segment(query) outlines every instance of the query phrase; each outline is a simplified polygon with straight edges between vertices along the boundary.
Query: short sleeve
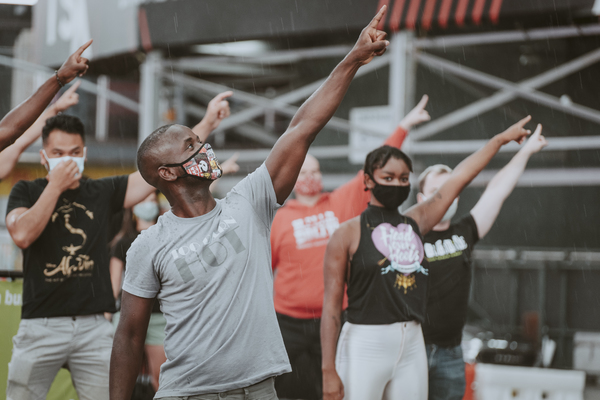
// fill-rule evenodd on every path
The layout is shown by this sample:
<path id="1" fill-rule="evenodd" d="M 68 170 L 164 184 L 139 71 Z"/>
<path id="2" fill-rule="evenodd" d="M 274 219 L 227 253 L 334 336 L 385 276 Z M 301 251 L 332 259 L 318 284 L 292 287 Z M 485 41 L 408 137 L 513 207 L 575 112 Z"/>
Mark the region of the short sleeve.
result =
<path id="1" fill-rule="evenodd" d="M 227 201 L 230 196 L 237 195 L 244 197 L 252 206 L 262 221 L 269 227 L 272 222 L 276 211 L 280 206 L 277 202 L 276 195 L 270 175 L 264 162 L 260 167 L 237 184 L 228 194 L 225 199 Z"/>
<path id="2" fill-rule="evenodd" d="M 460 231 L 464 236 L 468 243 L 471 247 L 475 245 L 479 240 L 479 235 L 476 222 L 470 213 L 460 219 L 456 224 Z"/>
<path id="3" fill-rule="evenodd" d="M 123 207 L 124 202 L 127 189 L 129 175 L 122 175 L 120 176 L 116 176 L 99 179 L 98 181 L 101 182 L 105 189 L 105 193 L 110 194 L 111 210 L 114 213 L 119 212 Z"/>
<path id="4" fill-rule="evenodd" d="M 155 270 L 154 262 L 155 252 L 151 250 L 154 242 L 152 238 L 156 236 L 156 230 L 151 227 L 138 236 L 127 252 L 125 275 L 123 286 L 123 290 L 136 296 L 144 298 L 155 298 L 160 289 L 160 282 Z"/>
<path id="5" fill-rule="evenodd" d="M 7 206 L 6 214 L 10 213 L 12 210 L 23 207 L 30 208 L 33 206 L 30 195 L 30 192 L 28 186 L 28 182 L 21 180 L 14 185 L 10 193 Z"/>
<path id="6" fill-rule="evenodd" d="M 126 254 L 131 245 L 132 241 L 130 237 L 124 236 L 111 248 L 111 257 L 119 258 L 124 264 L 126 261 Z"/>

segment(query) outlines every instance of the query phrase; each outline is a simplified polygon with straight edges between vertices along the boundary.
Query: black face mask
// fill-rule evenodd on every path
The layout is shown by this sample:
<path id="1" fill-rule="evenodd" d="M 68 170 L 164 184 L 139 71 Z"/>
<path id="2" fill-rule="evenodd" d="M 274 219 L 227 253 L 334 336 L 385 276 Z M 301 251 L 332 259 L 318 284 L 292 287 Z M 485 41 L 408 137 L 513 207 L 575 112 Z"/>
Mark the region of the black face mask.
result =
<path id="1" fill-rule="evenodd" d="M 395 210 L 405 201 L 410 193 L 410 185 L 404 186 L 386 186 L 375 182 L 375 187 L 371 191 L 374 196 L 386 209 Z"/>

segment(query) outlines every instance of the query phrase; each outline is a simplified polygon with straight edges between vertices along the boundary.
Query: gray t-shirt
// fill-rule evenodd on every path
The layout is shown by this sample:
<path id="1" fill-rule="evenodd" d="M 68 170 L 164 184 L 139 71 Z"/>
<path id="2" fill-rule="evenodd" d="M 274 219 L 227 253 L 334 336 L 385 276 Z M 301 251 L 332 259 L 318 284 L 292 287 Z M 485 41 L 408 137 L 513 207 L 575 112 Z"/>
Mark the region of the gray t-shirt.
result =
<path id="1" fill-rule="evenodd" d="M 249 386 L 265 379 L 291 371 L 287 355 L 274 311 L 270 243 L 271 224 L 278 205 L 269 172 L 264 164 L 233 188 L 224 199 L 218 200 L 215 208 L 207 214 L 193 218 L 180 218 L 169 212 L 160 217 L 156 225 L 146 230 L 135 240 L 127 254 L 127 266 L 123 290 L 143 298 L 157 297 L 167 321 L 164 348 L 168 359 L 161 367 L 159 388 L 155 398 L 216 393 Z"/>

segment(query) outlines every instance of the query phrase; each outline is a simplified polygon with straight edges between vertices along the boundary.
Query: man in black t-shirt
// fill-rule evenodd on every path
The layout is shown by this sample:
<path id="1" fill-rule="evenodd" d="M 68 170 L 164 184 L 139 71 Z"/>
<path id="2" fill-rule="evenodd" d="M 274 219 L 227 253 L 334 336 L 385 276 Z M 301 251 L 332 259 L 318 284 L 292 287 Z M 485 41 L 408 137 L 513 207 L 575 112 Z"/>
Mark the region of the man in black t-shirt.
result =
<path id="1" fill-rule="evenodd" d="M 7 207 L 7 228 L 13 240 L 23 251 L 23 266 L 24 280 L 22 318 L 17 335 L 13 339 L 14 347 L 9 369 L 7 398 L 15 400 L 44 398 L 58 370 L 65 365 L 69 369 L 80 399 L 108 399 L 108 376 L 113 333 L 112 325 L 104 318 L 103 313 L 115 311 L 108 265 L 109 257 L 107 246 L 110 239 L 110 218 L 124 207 L 131 207 L 147 197 L 154 189 L 143 180 L 138 172 L 125 176 L 111 177 L 97 180 L 82 178 L 86 151 L 82 121 L 73 116 L 59 115 L 47 120 L 42 135 L 41 163 L 49 170 L 47 177 L 30 181 L 20 181 L 12 188 Z"/>
<path id="2" fill-rule="evenodd" d="M 489 232 L 500 211 L 503 203 L 513 190 L 531 155 L 541 150 L 546 144 L 546 140 L 541 134 L 541 124 L 528 141 L 505 167 L 493 177 L 478 202 L 468 215 L 451 224 L 451 219 L 456 211 L 458 197 L 440 222 L 424 238 L 424 251 L 429 264 L 429 293 L 425 321 L 422 326 L 426 346 L 429 368 L 429 400 L 459 400 L 463 398 L 465 390 L 465 370 L 461 347 L 462 331 L 466 320 L 471 280 L 471 256 L 474 245 Z M 450 177 L 451 169 L 444 165 L 435 165 L 426 169 L 419 177 L 419 190 L 417 201 L 422 202 L 433 196 L 437 190 Z"/>

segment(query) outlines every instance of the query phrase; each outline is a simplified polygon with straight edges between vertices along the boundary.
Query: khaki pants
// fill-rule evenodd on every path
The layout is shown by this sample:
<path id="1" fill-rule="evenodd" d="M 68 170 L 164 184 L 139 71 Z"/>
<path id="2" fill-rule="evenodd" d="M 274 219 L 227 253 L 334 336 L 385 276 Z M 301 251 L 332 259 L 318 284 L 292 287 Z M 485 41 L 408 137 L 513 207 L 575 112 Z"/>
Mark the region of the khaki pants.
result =
<path id="1" fill-rule="evenodd" d="M 221 400 L 225 399 L 230 400 L 278 400 L 274 385 L 274 378 L 269 378 L 254 385 L 243 388 L 220 393 L 208 394 L 190 396 L 178 397 L 170 397 L 160 398 L 160 400 Z"/>
<path id="2" fill-rule="evenodd" d="M 21 321 L 17 334 L 13 339 L 12 357 L 9 366 L 7 393 L 7 400 L 30 400 L 45 399 L 53 380 L 62 366 L 70 371 L 74 385 L 80 400 L 100 400 L 109 398 L 109 368 L 113 337 L 113 326 L 100 314 L 86 316 L 25 319 Z"/>

